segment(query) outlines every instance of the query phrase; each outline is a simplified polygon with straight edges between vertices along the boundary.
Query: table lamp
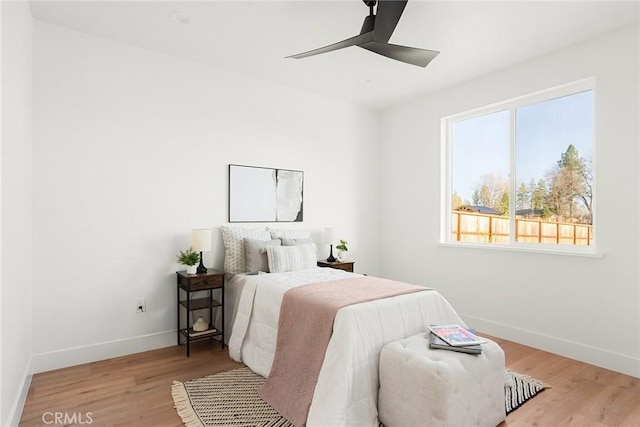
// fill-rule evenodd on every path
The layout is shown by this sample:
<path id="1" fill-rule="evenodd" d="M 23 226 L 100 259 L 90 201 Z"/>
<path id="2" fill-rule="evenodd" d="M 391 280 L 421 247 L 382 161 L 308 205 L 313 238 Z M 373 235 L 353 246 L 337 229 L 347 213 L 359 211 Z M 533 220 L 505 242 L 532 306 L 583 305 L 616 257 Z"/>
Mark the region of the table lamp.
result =
<path id="1" fill-rule="evenodd" d="M 191 247 L 196 251 L 200 251 L 200 263 L 196 270 L 198 274 L 207 272 L 207 268 L 204 266 L 202 252 L 211 250 L 212 238 L 212 230 L 209 228 L 196 228 L 191 230 Z"/>
<path id="2" fill-rule="evenodd" d="M 333 243 L 335 239 L 335 232 L 333 227 L 325 227 L 324 230 L 324 234 L 323 232 L 325 244 L 329 244 L 330 246 L 330 254 L 328 258 L 325 260 L 328 262 L 335 262 L 336 260 L 332 253 L 332 249 Z"/>

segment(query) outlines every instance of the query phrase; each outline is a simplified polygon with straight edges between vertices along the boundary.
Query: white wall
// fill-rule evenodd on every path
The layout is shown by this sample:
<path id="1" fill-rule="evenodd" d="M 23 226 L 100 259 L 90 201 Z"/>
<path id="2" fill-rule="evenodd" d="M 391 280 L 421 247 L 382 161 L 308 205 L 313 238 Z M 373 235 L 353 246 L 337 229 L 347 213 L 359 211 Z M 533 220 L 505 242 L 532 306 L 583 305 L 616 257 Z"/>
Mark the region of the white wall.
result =
<path id="1" fill-rule="evenodd" d="M 1 388 L 0 425 L 6 426 L 17 424 L 29 384 L 28 370 L 32 351 L 31 291 L 32 281 L 32 242 L 31 161 L 32 29 L 32 20 L 28 4 L 24 2 L 4 2 L 0 4 L 1 14 L 2 42 L 1 92 L 2 116 L 0 178 L 1 185 L 0 189 L 2 212 L 0 227 L 0 244 L 2 248 L 0 259 L 0 303 L 1 339 L 0 366 Z"/>
<path id="2" fill-rule="evenodd" d="M 378 274 L 376 229 L 378 222 L 378 115 L 358 107 L 281 87 L 36 21 L 34 39 L 33 206 L 34 238 L 34 368 L 36 372 L 175 343 L 176 313 L 175 254 L 188 246 L 191 227 L 220 225 L 227 222 L 228 163 L 304 170 L 304 222 L 291 227 L 318 229 L 328 225 L 335 226 L 337 237 L 349 240 L 357 271 Z M 205 265 L 222 269 L 223 244 L 216 227 L 216 247 L 205 255 Z M 136 297 L 147 298 L 147 314 L 134 314 Z M 320 257 L 327 257 L 329 248 L 320 247 Z"/>
<path id="3" fill-rule="evenodd" d="M 421 100 L 386 111 L 383 118 L 382 214 L 383 272 L 386 276 L 436 287 L 477 330 L 640 377 L 640 284 L 638 266 L 640 256 L 638 239 L 639 195 L 639 34 L 637 25 L 550 54 L 512 68 L 434 94 Z M 601 258 L 592 258 L 443 247 L 438 245 L 440 233 L 440 119 L 446 116 L 591 76 L 596 77 L 597 248 L 605 255 Z"/>

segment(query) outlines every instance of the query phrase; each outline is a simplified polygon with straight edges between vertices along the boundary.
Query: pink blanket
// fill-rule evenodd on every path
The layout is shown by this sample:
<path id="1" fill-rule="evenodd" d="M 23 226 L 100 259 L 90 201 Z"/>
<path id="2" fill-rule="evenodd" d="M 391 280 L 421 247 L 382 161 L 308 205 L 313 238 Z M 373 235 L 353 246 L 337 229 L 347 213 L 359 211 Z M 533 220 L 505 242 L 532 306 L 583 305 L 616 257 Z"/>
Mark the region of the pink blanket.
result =
<path id="1" fill-rule="evenodd" d="M 295 425 L 300 426 L 305 424 L 311 404 L 316 383 L 323 363 L 326 350 L 332 334 L 334 318 L 340 308 L 353 304 L 426 290 L 429 288 L 379 278 L 366 276 L 356 278 L 304 285 L 285 292 L 282 302 L 278 326 L 277 345 L 273 364 L 268 378 L 258 392 L 259 396 Z"/>

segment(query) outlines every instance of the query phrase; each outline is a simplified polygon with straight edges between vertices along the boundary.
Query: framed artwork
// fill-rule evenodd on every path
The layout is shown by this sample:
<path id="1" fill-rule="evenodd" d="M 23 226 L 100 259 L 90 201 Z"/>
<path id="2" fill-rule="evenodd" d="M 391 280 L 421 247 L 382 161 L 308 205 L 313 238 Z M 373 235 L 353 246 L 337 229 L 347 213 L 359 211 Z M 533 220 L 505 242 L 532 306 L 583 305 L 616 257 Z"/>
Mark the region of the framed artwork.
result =
<path id="1" fill-rule="evenodd" d="M 304 173 L 300 171 L 229 164 L 229 222 L 303 222 L 303 189 Z"/>

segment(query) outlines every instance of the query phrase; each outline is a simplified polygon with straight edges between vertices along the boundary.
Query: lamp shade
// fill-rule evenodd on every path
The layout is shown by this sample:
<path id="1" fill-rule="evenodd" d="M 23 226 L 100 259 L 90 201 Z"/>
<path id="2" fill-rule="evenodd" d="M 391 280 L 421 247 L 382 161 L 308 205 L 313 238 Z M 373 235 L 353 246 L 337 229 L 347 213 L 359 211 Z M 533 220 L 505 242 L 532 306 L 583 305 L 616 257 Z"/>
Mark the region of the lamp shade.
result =
<path id="1" fill-rule="evenodd" d="M 333 244 L 335 240 L 335 231 L 334 227 L 325 227 L 324 229 L 323 236 L 325 245 L 326 244 Z"/>
<path id="2" fill-rule="evenodd" d="M 195 228 L 191 230 L 191 247 L 194 249 L 192 250 L 201 252 L 206 251 L 210 251 L 212 244 L 212 230 L 209 228 Z"/>

